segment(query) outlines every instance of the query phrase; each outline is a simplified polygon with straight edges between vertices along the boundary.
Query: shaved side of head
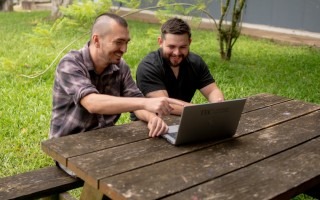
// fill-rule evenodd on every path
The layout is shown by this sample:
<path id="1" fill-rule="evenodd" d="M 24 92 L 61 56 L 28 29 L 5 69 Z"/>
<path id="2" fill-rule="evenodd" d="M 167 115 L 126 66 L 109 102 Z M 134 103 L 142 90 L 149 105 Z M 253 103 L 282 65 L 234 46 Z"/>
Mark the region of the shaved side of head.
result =
<path id="1" fill-rule="evenodd" d="M 115 14 L 111 13 L 106 13 L 99 15 L 96 19 L 92 27 L 91 33 L 91 37 L 96 34 L 102 37 L 106 36 L 108 34 L 112 31 L 112 23 L 116 23 L 122 26 L 127 28 L 128 26 L 128 25 L 125 19 Z"/>

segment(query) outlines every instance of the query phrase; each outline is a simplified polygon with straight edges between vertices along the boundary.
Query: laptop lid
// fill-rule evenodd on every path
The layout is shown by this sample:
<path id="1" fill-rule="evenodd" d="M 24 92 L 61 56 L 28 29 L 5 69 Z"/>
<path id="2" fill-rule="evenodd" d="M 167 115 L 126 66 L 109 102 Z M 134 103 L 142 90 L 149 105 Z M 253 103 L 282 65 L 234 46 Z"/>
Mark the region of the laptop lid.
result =
<path id="1" fill-rule="evenodd" d="M 246 100 L 247 99 L 236 99 L 222 102 L 215 103 L 197 104 L 185 107 L 182 113 L 177 135 L 175 141 L 169 141 L 173 138 L 167 138 L 168 141 L 175 145 L 179 145 L 187 143 L 196 142 L 212 139 L 222 139 L 232 137 L 236 132 Z M 164 137 L 169 134 L 165 134 Z"/>

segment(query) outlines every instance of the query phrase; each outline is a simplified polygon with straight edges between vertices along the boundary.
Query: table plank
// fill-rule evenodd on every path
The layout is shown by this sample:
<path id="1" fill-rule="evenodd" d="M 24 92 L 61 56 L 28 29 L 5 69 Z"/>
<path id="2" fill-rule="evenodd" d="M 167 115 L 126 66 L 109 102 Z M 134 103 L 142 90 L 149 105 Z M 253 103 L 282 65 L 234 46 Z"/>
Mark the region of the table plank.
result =
<path id="1" fill-rule="evenodd" d="M 54 158 L 55 160 L 64 165 L 67 166 L 67 159 L 86 153 L 95 152 L 102 149 L 105 149 L 123 145 L 129 143 L 147 139 L 150 137 L 148 135 L 149 131 L 145 122 L 140 121 L 137 121 L 126 124 L 120 125 L 90 131 L 71 135 L 59 138 L 54 138 L 46 140 L 41 143 L 41 147 L 44 152 L 48 155 Z M 181 117 L 175 116 L 166 117 L 165 121 L 171 124 L 178 123 L 180 118 Z"/>
<path id="2" fill-rule="evenodd" d="M 111 176 L 143 166 L 149 165 L 177 156 L 202 148 L 206 146 L 204 143 L 193 145 L 188 145 L 177 148 L 161 138 L 153 138 L 129 144 L 125 146 L 121 146 L 110 149 L 102 150 L 98 152 L 93 153 L 84 155 L 80 157 L 76 157 L 68 159 L 68 167 L 74 171 L 79 177 L 86 180 L 92 185 L 97 188 L 99 183 L 98 180 L 107 177 Z M 209 143 L 207 146 L 211 145 Z"/>
<path id="3" fill-rule="evenodd" d="M 237 130 L 236 136 L 239 136 L 272 126 L 309 113 L 320 109 L 320 105 L 303 102 L 295 100 L 287 101 L 257 110 L 250 112 L 242 114 Z"/>
<path id="4" fill-rule="evenodd" d="M 273 105 L 291 100 L 293 100 L 285 97 L 264 93 L 260 94 L 259 94 L 252 96 L 247 97 L 247 101 L 244 107 L 243 112 L 244 113 L 252 111 L 266 107 Z"/>
<path id="5" fill-rule="evenodd" d="M 319 136 L 320 124 L 320 111 L 307 115 L 257 132 L 222 143 L 217 144 L 204 149 L 180 156 L 174 159 L 170 159 L 131 171 L 106 178 L 100 181 L 100 190 L 106 194 L 109 194 L 111 198 L 120 197 L 135 199 L 155 199 L 169 195 L 191 187 L 214 179 L 237 169 L 250 165 L 254 162 L 265 159 L 282 151 Z M 198 174 L 194 174 L 195 171 L 202 172 Z M 151 155 L 146 155 L 147 160 Z M 119 163 L 124 165 L 129 163 Z M 137 159 L 137 163 L 140 161 L 136 158 L 132 159 Z M 303 132 L 305 134 L 298 134 Z"/>
<path id="6" fill-rule="evenodd" d="M 320 183 L 320 178 L 319 174 L 320 168 L 320 137 L 317 138 L 301 145 L 255 164 L 245 168 L 243 168 L 234 173 L 223 176 L 180 193 L 179 193 L 164 199 L 172 200 L 189 199 L 257 199 L 261 200 L 266 199 L 277 199 L 281 200 L 285 199 L 289 199 L 305 191 L 296 188 L 302 185 L 300 188 L 309 189 Z M 246 184 L 244 184 L 244 180 L 246 180 Z M 271 184 L 275 187 L 270 187 Z"/>
<path id="7" fill-rule="evenodd" d="M 42 142 L 41 149 L 46 153 L 57 161 L 67 166 L 67 159 L 84 153 L 88 153 L 97 151 L 101 149 L 109 148 L 122 145 L 128 143 L 148 138 L 148 129 L 145 123 L 141 121 L 137 121 L 129 124 L 120 125 L 111 127 L 108 127 L 108 129 L 101 129 L 80 133 L 59 138 L 53 138 Z M 108 137 L 105 136 L 108 135 Z"/>

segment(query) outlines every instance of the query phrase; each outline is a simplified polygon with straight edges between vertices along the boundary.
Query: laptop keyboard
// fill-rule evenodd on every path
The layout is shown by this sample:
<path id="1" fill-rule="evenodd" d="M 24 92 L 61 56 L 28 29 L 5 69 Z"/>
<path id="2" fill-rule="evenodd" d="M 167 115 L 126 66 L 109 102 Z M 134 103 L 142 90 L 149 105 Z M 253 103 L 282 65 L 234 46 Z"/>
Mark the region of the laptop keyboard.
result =
<path id="1" fill-rule="evenodd" d="M 172 125 L 167 127 L 169 127 L 168 133 L 166 133 L 174 138 L 176 138 L 178 133 L 179 125 Z"/>

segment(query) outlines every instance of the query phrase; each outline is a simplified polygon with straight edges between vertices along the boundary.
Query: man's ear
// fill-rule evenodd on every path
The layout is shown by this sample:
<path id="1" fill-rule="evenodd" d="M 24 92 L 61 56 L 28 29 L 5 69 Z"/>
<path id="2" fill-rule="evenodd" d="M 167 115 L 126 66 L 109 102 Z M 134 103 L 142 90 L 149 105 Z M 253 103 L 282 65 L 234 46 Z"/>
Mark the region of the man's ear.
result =
<path id="1" fill-rule="evenodd" d="M 96 48 L 100 48 L 100 40 L 98 35 L 93 35 L 92 37 L 92 41 L 94 45 Z"/>
<path id="2" fill-rule="evenodd" d="M 160 35 L 158 38 L 158 43 L 160 47 L 162 46 L 163 40 Z"/>

